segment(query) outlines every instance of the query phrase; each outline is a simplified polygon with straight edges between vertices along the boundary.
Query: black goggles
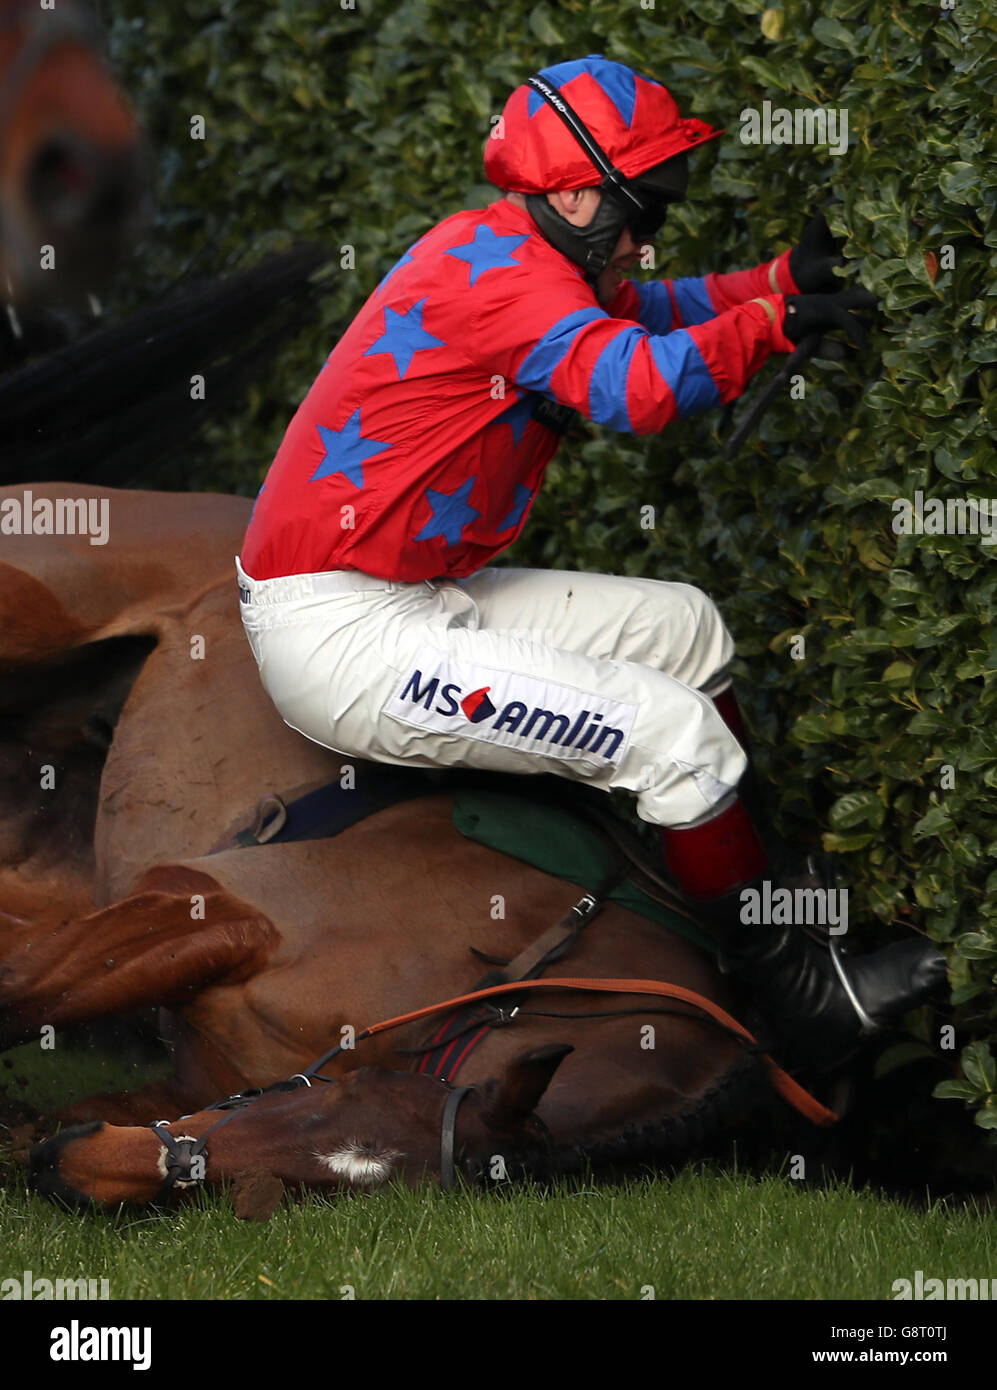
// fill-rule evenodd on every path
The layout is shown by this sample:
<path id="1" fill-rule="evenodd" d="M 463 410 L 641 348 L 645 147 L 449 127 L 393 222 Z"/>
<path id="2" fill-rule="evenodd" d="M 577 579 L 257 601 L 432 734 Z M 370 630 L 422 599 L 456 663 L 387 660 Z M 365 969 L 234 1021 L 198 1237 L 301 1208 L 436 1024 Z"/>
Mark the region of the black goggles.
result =
<path id="1" fill-rule="evenodd" d="M 678 200 L 663 196 L 657 189 L 652 193 L 644 188 L 633 188 L 644 207 L 638 211 L 629 204 L 626 225 L 634 241 L 639 244 L 653 240 L 660 231 L 666 220 L 670 203 Z"/>

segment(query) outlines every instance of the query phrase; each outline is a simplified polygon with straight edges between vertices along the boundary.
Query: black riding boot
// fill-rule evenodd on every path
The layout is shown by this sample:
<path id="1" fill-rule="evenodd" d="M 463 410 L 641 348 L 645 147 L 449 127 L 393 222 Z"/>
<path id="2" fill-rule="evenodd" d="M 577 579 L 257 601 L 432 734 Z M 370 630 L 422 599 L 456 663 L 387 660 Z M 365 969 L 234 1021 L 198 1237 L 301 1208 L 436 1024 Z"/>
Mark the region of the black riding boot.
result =
<path id="1" fill-rule="evenodd" d="M 695 907 L 700 919 L 719 947 L 721 963 L 748 986 L 758 1007 L 772 1027 L 789 1063 L 827 1071 L 844 1062 L 856 1049 L 862 1038 L 878 1031 L 933 994 L 946 978 L 946 958 L 926 939 L 913 937 L 859 958 L 844 957 L 832 937 L 828 946 L 814 941 L 798 924 L 779 925 L 746 923 L 742 918 L 743 893 L 750 888 L 762 893 L 764 878 L 757 878 L 717 898 L 696 900 Z"/>
<path id="2" fill-rule="evenodd" d="M 716 943 L 722 962 L 751 989 L 755 1001 L 774 1031 L 788 1063 L 828 1070 L 849 1058 L 863 1037 L 880 1029 L 928 997 L 945 979 L 946 960 L 930 943 L 915 936 L 859 959 L 845 958 L 832 937 L 829 944 L 815 942 L 797 923 L 781 924 L 748 921 L 746 892 L 755 890 L 764 902 L 764 884 L 779 880 L 743 803 L 733 794 L 698 822 L 660 830 L 667 862 L 701 923 Z"/>

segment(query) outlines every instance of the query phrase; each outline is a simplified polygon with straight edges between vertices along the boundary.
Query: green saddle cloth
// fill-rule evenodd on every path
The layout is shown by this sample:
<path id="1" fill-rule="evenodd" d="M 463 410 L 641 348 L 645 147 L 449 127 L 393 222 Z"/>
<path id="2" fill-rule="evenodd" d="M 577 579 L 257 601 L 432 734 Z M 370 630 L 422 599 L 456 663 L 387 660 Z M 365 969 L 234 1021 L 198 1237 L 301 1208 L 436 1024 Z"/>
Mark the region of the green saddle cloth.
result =
<path id="1" fill-rule="evenodd" d="M 527 863 L 551 875 L 576 884 L 590 891 L 609 876 L 617 860 L 603 834 L 584 820 L 558 808 L 503 793 L 460 791 L 455 795 L 453 821 L 460 833 L 490 848 Z M 691 921 L 652 899 L 627 879 L 609 894 L 611 900 L 663 926 L 709 952 L 713 950 L 710 941 Z"/>

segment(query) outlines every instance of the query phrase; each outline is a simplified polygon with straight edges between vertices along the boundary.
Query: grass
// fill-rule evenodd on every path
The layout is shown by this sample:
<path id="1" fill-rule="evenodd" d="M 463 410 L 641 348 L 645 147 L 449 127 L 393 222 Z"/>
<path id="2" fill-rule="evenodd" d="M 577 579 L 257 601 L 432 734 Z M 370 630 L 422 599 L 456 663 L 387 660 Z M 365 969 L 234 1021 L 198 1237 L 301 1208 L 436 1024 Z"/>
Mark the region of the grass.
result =
<path id="1" fill-rule="evenodd" d="M 31 1269 L 36 1277 L 107 1277 L 112 1299 L 339 1299 L 351 1295 L 358 1299 L 642 1299 L 651 1285 L 656 1299 L 890 1299 L 893 1281 L 920 1269 L 933 1277 L 997 1277 L 997 1240 L 991 1216 L 973 1206 L 936 1205 L 922 1210 L 841 1185 L 814 1190 L 785 1177 L 756 1179 L 721 1169 L 688 1167 L 672 1177 L 650 1176 L 600 1188 L 575 1180 L 544 1191 L 529 1187 L 496 1191 L 412 1191 L 392 1187 L 371 1195 L 309 1196 L 298 1202 L 285 1201 L 266 1225 L 236 1221 L 227 1195 L 198 1194 L 169 1214 L 123 1209 L 111 1215 L 68 1212 L 26 1192 L 23 1176 L 8 1168 L 0 1196 L 0 1279 Z"/>
<path id="2" fill-rule="evenodd" d="M 389 1187 L 376 1193 L 285 1200 L 267 1224 L 236 1221 L 227 1194 L 198 1194 L 168 1213 L 123 1209 L 111 1215 L 67 1211 L 28 1193 L 23 1172 L 0 1151 L 0 1280 L 30 1269 L 37 1278 L 107 1278 L 112 1299 L 340 1299 L 351 1294 L 357 1299 L 640 1300 L 652 1287 L 655 1299 L 891 1299 L 893 1282 L 920 1269 L 929 1277 L 997 1278 L 997 1239 L 991 1213 L 972 1204 L 936 1202 L 919 1208 L 841 1183 L 824 1187 L 782 1176 L 753 1177 L 711 1164 L 599 1186 L 575 1178 L 543 1190 L 531 1186 L 450 1193 Z M 22 1088 L 38 1102 L 54 1106 L 87 1089 L 135 1084 L 135 1063 L 62 1052 L 58 1066 L 34 1045 L 6 1054 L 15 1064 L 3 1077 L 23 1076 Z"/>

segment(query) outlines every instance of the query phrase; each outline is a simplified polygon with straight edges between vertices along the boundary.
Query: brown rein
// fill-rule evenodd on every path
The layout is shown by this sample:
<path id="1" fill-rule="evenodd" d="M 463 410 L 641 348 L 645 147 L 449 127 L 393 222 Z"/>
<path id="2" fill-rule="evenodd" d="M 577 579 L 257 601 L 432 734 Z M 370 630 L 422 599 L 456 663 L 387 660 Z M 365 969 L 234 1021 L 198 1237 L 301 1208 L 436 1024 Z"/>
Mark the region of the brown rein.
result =
<path id="1" fill-rule="evenodd" d="M 356 1041 L 455 1007 L 488 999 L 500 994 L 546 989 L 654 995 L 681 1000 L 700 1009 L 747 1042 L 756 1043 L 754 1036 L 741 1024 L 718 1005 L 689 989 L 657 980 L 605 978 L 545 978 L 510 982 L 476 991 L 412 1011 L 372 1025 L 356 1035 Z M 837 1122 L 839 1116 L 821 1104 L 786 1072 L 767 1054 L 762 1054 L 774 1089 L 805 1118 L 818 1125 L 827 1126 Z M 340 1049 L 336 1048 L 308 1071 L 312 1074 Z"/>

